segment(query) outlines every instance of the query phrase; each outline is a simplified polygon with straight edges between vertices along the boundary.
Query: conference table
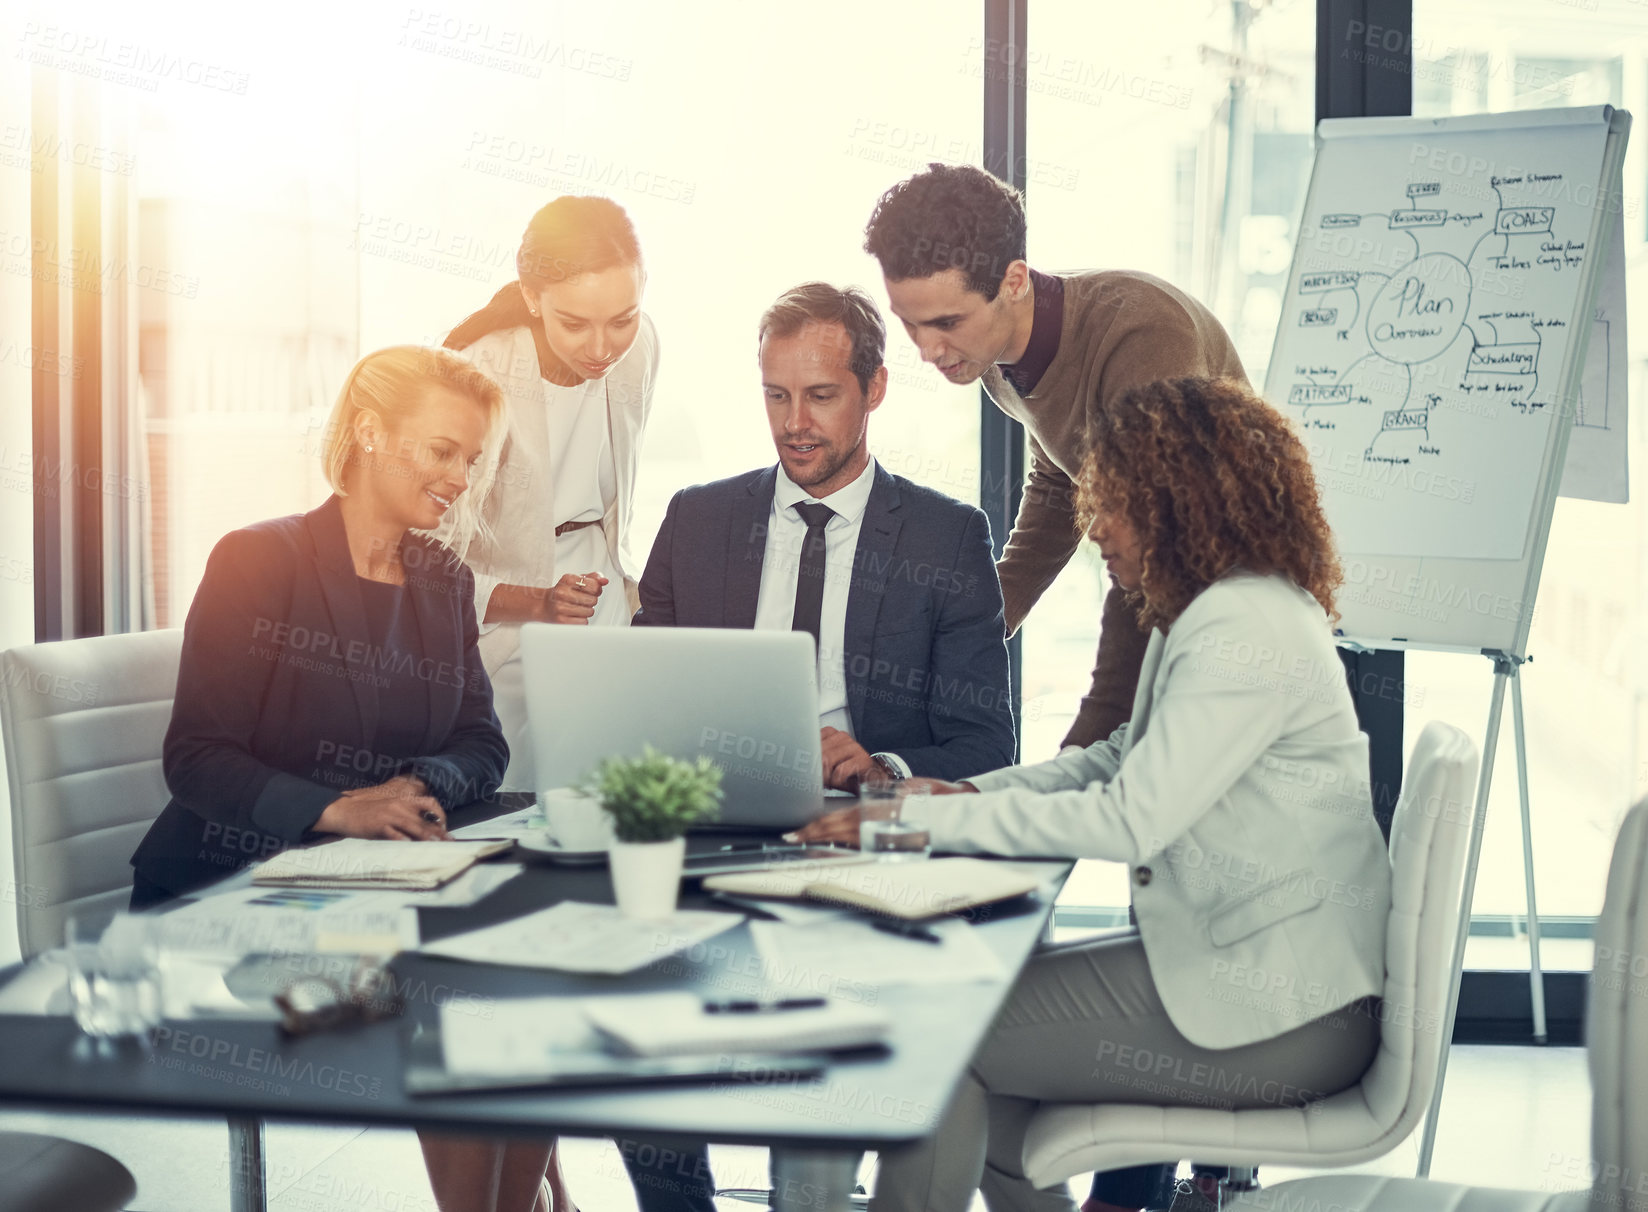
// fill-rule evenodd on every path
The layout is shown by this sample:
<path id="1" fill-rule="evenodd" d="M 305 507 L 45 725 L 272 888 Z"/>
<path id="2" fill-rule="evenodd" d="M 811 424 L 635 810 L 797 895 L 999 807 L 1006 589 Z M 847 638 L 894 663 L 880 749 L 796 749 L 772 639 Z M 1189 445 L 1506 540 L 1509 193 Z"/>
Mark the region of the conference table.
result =
<path id="1" fill-rule="evenodd" d="M 467 963 L 406 952 L 395 958 L 391 970 L 407 1004 L 401 1017 L 285 1039 L 274 1022 L 203 1019 L 167 1021 L 152 1046 L 92 1056 L 71 1017 L 0 1015 L 0 1102 L 62 1109 L 227 1115 L 231 1125 L 231 1206 L 238 1212 L 265 1212 L 261 1119 L 341 1122 L 500 1136 L 583 1136 L 764 1145 L 770 1149 L 773 1207 L 838 1212 L 849 1207 L 861 1152 L 914 1142 L 930 1135 L 1012 982 L 1048 928 L 1054 899 L 1074 864 L 1064 860 L 1016 860 L 1045 878 L 1038 894 L 975 911 L 973 929 L 998 959 L 1006 979 L 949 984 L 883 984 L 873 994 L 893 1022 L 885 1053 L 834 1058 L 822 1075 L 806 1079 L 745 1064 L 727 1082 L 408 1096 L 402 1082 L 412 1035 L 437 1023 L 442 1005 L 473 1005 L 480 1014 L 497 999 L 689 990 L 716 999 L 757 995 L 767 987 L 747 922 L 679 955 L 623 976 L 594 976 Z M 571 900 L 611 904 L 607 868 L 528 863 L 523 872 L 471 907 L 419 909 L 421 936 L 426 943 Z M 515 810 L 521 800 L 503 800 L 453 812 L 454 828 Z M 689 852 L 745 843 L 761 836 L 720 834 L 689 839 Z M 681 908 L 729 908 L 689 884 L 682 888 Z M 853 981 L 849 969 L 831 976 Z"/>

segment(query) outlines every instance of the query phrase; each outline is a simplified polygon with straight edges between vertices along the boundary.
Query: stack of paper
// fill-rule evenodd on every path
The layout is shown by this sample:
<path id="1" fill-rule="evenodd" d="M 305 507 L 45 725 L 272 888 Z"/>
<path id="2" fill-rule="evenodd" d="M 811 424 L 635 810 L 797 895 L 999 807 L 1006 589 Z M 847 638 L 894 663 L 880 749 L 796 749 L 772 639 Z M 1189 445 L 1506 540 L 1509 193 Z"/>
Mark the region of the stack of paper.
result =
<path id="1" fill-rule="evenodd" d="M 589 973 L 617 974 L 632 971 L 691 947 L 744 921 L 743 915 L 711 911 L 679 911 L 667 918 L 654 921 L 625 917 L 616 907 L 567 901 L 550 908 L 421 946 L 421 953 L 465 961 Z"/>
<path id="2" fill-rule="evenodd" d="M 284 851 L 253 869 L 252 877 L 255 884 L 301 887 L 394 889 L 426 890 L 436 888 L 463 873 L 481 859 L 508 849 L 511 842 L 426 842 L 347 838 L 317 846 Z"/>
<path id="3" fill-rule="evenodd" d="M 340 890 L 252 887 L 209 896 L 160 916 L 157 922 L 162 947 L 167 953 L 235 958 L 256 954 L 290 955 L 321 952 L 389 955 L 417 945 L 419 936 L 417 914 L 397 897 L 381 897 Z"/>
<path id="4" fill-rule="evenodd" d="M 708 1013 L 699 997 L 690 993 L 663 993 L 586 999 L 580 1004 L 589 1021 L 624 1053 L 643 1056 L 699 1055 L 716 1053 L 853 1049 L 881 1042 L 892 1026 L 886 1013 L 860 1005 L 828 1000 L 817 1006 L 732 1013 Z"/>
<path id="5" fill-rule="evenodd" d="M 768 981 L 814 993 L 828 987 L 868 1003 L 879 986 L 996 981 L 1005 978 L 1000 961 L 967 922 L 952 919 L 933 923 L 927 929 L 938 941 L 899 937 L 876 929 L 863 920 L 801 925 L 781 922 L 754 921 L 750 927 Z"/>
<path id="6" fill-rule="evenodd" d="M 542 833 L 546 827 L 543 809 L 535 804 L 503 815 L 450 830 L 449 836 L 455 840 L 501 838 L 518 838 Z"/>
<path id="7" fill-rule="evenodd" d="M 451 1002 L 440 1009 L 441 1039 L 445 1069 L 453 1073 L 505 1076 L 525 1072 L 550 1072 L 570 1058 L 602 1051 L 602 1042 L 592 1025 L 569 998 L 512 998 L 488 1002 L 487 1014 L 479 1017 L 468 1008 Z"/>
<path id="8" fill-rule="evenodd" d="M 927 862 L 875 863 L 840 866 L 798 863 L 792 867 L 709 877 L 703 886 L 710 891 L 757 897 L 803 898 L 842 905 L 914 921 L 1026 894 L 1038 888 L 1041 878 L 1006 864 L 970 858 L 945 858 Z"/>

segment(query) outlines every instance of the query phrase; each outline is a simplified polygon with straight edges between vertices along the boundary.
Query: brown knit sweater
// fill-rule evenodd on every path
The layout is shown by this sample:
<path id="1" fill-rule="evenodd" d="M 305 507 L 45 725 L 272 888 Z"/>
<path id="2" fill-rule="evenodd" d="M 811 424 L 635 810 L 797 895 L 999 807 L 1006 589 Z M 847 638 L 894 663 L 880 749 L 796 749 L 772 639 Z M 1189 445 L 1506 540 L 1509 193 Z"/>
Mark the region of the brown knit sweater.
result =
<path id="1" fill-rule="evenodd" d="M 1205 306 L 1165 281 L 1139 271 L 1111 270 L 1061 275 L 1064 286 L 1064 314 L 1058 354 L 1027 397 L 1021 397 L 994 365 L 983 375 L 982 384 L 1000 409 L 1026 426 L 1030 441 L 1030 468 L 1020 509 L 998 566 L 1010 632 L 1015 630 L 1074 553 L 1080 538 L 1074 516 L 1074 476 L 1080 471 L 1089 417 L 1132 387 L 1160 379 L 1191 375 L 1247 379 L 1238 355 L 1222 325 Z M 1113 586 L 1106 600 L 1093 685 L 1065 742 L 1084 745 L 1106 736 L 1129 717 L 1147 637 L 1123 605 L 1121 591 Z"/>

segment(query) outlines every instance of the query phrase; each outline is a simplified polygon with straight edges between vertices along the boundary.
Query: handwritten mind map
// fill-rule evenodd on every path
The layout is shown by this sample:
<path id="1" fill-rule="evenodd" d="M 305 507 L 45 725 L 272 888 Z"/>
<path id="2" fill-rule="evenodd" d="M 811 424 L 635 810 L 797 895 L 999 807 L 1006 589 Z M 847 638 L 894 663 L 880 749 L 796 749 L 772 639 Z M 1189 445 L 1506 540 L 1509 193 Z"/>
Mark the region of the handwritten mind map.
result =
<path id="1" fill-rule="evenodd" d="M 1439 171 L 1405 139 L 1383 139 L 1350 146 L 1324 142 L 1272 365 L 1270 395 L 1300 425 L 1316 467 L 1328 515 L 1342 550 L 1367 553 L 1517 559 L 1522 553 L 1552 416 L 1564 412 L 1559 374 L 1568 348 L 1597 205 L 1595 190 L 1601 135 L 1585 155 L 1571 129 L 1557 138 L 1540 131 L 1518 149 L 1518 166 L 1459 155 L 1465 171 Z M 1589 163 L 1589 188 L 1575 188 Z"/>

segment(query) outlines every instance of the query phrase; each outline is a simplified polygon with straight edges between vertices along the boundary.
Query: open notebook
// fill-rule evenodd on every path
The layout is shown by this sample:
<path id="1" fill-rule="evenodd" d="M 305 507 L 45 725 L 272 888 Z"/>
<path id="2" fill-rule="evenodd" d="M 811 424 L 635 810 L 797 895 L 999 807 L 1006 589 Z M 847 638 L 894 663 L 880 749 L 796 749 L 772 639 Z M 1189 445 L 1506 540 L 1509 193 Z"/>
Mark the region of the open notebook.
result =
<path id="1" fill-rule="evenodd" d="M 316 846 L 284 851 L 252 869 L 254 884 L 294 887 L 425 890 L 437 888 L 460 875 L 481 859 L 511 848 L 512 841 L 465 842 L 455 841 L 429 842 L 346 838 Z"/>
<path id="2" fill-rule="evenodd" d="M 845 866 L 797 864 L 775 870 L 713 876 L 703 882 L 707 890 L 751 897 L 800 898 L 838 904 L 882 915 L 915 921 L 1027 894 L 1039 887 L 1039 878 L 1011 865 L 957 856 L 921 862 L 879 862 Z"/>

